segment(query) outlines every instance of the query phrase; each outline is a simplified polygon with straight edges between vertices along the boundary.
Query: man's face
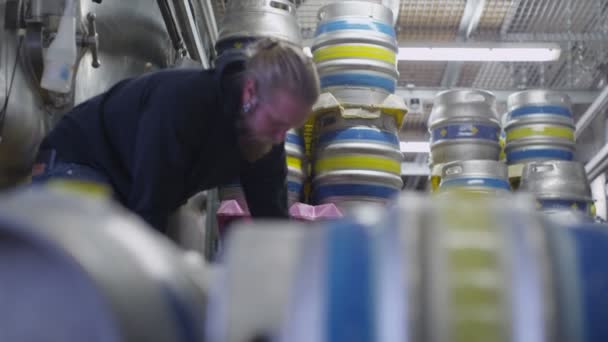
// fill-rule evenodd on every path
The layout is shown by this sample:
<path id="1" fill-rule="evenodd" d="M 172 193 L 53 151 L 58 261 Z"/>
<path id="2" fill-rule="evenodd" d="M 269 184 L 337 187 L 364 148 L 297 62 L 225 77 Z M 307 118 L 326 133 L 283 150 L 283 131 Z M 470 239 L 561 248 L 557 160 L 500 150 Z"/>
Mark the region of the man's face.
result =
<path id="1" fill-rule="evenodd" d="M 243 117 L 245 130 L 248 140 L 252 140 L 264 144 L 277 144 L 284 141 L 286 134 L 289 129 L 302 126 L 305 122 L 311 110 L 311 106 L 304 104 L 301 100 L 294 96 L 283 90 L 276 90 L 266 98 L 258 98 L 256 95 L 249 99 L 251 107 L 247 113 L 243 113 Z"/>

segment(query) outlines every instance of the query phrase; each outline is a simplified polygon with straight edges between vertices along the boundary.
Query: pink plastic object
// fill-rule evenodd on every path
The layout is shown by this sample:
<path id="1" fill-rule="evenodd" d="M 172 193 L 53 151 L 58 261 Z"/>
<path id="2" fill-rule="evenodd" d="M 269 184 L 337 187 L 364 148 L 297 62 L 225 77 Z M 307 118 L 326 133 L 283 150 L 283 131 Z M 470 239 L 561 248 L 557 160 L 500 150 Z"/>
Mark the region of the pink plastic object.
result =
<path id="1" fill-rule="evenodd" d="M 225 201 L 222 201 L 216 215 L 217 217 L 218 227 L 220 236 L 225 236 L 231 224 L 236 221 L 243 220 L 247 221 L 251 220 L 249 211 L 246 205 L 241 206 L 237 200 L 229 200 Z"/>
<path id="2" fill-rule="evenodd" d="M 341 212 L 333 203 L 317 205 L 315 206 L 297 202 L 292 205 L 289 210 L 290 216 L 295 219 L 299 220 L 308 221 L 317 221 L 335 219 L 343 217 L 343 215 Z"/>

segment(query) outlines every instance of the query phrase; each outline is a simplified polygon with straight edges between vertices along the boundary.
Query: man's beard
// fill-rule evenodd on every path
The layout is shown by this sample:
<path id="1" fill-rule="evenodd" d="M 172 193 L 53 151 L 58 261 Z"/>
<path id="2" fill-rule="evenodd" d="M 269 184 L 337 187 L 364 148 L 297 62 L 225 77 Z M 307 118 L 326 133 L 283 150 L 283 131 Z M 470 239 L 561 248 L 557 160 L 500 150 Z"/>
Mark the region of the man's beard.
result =
<path id="1" fill-rule="evenodd" d="M 243 158 L 249 162 L 253 162 L 261 158 L 268 153 L 269 153 L 272 148 L 273 143 L 270 141 L 265 141 L 255 137 L 246 126 L 241 119 L 238 125 L 238 141 L 240 150 Z"/>

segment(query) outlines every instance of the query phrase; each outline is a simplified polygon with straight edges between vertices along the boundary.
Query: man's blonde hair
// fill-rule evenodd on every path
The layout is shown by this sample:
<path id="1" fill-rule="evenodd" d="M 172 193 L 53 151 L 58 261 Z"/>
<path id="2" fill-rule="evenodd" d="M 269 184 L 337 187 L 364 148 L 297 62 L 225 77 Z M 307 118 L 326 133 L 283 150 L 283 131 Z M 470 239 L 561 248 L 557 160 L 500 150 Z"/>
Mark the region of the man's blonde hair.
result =
<path id="1" fill-rule="evenodd" d="M 248 50 L 248 59 L 245 66 L 246 76 L 254 80 L 258 94 L 263 99 L 267 99 L 275 90 L 284 90 L 310 106 L 317 101 L 320 91 L 319 79 L 314 62 L 309 57 L 305 55 L 302 49 L 270 38 L 264 38 L 251 46 Z"/>

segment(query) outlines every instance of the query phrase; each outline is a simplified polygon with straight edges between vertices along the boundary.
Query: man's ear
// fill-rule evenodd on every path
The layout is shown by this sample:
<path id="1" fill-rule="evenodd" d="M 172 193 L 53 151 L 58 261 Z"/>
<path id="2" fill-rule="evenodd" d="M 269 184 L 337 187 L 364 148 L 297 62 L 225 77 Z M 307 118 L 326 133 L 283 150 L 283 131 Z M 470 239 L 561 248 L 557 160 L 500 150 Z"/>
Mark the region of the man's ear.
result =
<path id="1" fill-rule="evenodd" d="M 254 106 L 256 101 L 257 103 L 255 84 L 254 80 L 250 78 L 248 78 L 244 81 L 242 97 L 242 102 L 243 104 L 248 103 Z"/>

